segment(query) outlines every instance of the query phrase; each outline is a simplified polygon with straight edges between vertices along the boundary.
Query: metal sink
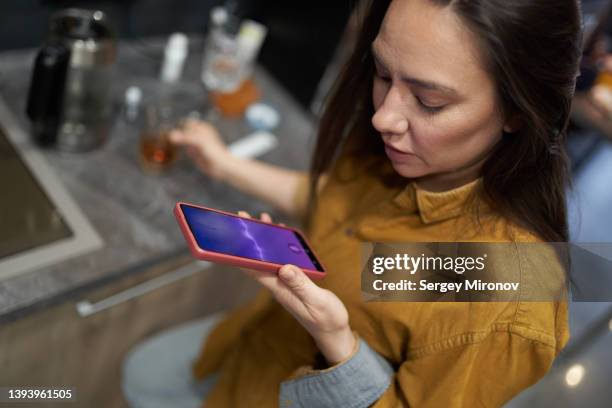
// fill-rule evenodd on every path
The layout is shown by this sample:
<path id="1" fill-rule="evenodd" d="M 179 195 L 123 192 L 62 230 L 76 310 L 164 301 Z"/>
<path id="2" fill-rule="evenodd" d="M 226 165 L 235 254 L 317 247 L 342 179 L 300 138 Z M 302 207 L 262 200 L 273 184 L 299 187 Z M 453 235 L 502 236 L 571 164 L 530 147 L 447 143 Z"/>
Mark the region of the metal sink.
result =
<path id="1" fill-rule="evenodd" d="M 61 261 L 102 247 L 102 240 L 45 160 L 20 127 L 2 99 L 0 99 L 0 279 L 4 279 L 53 264 Z"/>

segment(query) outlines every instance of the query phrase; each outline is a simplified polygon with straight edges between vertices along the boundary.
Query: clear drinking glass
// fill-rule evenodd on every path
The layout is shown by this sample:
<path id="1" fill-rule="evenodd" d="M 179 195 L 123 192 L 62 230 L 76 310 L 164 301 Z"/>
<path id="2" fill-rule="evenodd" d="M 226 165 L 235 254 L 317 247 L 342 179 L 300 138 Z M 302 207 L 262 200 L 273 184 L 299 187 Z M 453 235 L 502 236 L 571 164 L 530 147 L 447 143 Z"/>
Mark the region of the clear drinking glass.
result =
<path id="1" fill-rule="evenodd" d="M 173 110 L 169 104 L 151 104 L 146 106 L 145 111 L 144 125 L 141 132 L 139 148 L 140 152 L 140 161 L 144 171 L 154 173 L 158 173 L 164 170 L 172 164 L 177 159 L 177 148 L 169 141 L 169 134 L 176 124 L 173 115 Z"/>

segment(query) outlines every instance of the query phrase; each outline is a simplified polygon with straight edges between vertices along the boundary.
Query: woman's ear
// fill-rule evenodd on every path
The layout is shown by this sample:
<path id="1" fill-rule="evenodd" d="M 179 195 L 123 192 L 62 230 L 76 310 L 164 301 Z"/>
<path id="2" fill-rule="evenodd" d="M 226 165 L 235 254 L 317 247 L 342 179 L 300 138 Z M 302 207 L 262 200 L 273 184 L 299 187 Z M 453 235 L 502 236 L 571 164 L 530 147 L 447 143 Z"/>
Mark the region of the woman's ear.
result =
<path id="1" fill-rule="evenodd" d="M 504 124 L 503 131 L 506 133 L 513 133 L 519 130 L 523 126 L 523 122 L 521 116 L 518 114 L 513 114 L 511 118 Z"/>

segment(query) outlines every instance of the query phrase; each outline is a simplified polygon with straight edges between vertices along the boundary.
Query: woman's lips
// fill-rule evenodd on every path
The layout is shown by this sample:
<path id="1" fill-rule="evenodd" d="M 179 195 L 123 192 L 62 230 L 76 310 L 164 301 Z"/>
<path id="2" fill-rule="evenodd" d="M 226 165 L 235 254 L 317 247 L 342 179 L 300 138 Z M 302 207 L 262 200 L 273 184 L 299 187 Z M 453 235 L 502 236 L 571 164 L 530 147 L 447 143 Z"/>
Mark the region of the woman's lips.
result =
<path id="1" fill-rule="evenodd" d="M 412 153 L 405 152 L 397 149 L 387 144 L 385 144 L 385 151 L 388 156 L 392 161 L 396 161 L 400 162 L 407 161 L 413 159 L 415 155 Z"/>

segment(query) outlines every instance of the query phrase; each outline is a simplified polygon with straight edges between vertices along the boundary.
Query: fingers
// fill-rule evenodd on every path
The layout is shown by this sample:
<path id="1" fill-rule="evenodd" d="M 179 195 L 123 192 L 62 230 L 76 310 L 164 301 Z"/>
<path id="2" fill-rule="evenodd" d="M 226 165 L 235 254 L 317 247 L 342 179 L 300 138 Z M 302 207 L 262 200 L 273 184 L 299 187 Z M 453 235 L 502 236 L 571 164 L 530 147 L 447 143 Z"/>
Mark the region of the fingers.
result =
<path id="1" fill-rule="evenodd" d="M 279 279 L 277 274 L 250 269 L 240 268 L 242 271 L 255 280 L 264 287 L 268 289 L 277 299 L 287 299 L 292 296 L 291 290 Z"/>
<path id="2" fill-rule="evenodd" d="M 273 292 L 288 291 L 293 293 L 302 300 L 306 300 L 312 291 L 320 290 L 321 289 L 309 279 L 300 268 L 292 265 L 285 265 L 279 269 L 278 274 L 250 269 L 244 268 L 239 268 L 245 273 L 259 282 Z"/>
<path id="3" fill-rule="evenodd" d="M 197 146 L 201 138 L 200 135 L 196 134 L 193 132 L 188 132 L 182 129 L 174 128 L 176 129 L 171 130 L 168 137 L 171 143 L 179 145 L 183 145 L 189 147 L 193 147 Z"/>
<path id="4" fill-rule="evenodd" d="M 292 265 L 284 265 L 277 274 L 247 269 L 242 269 L 245 273 L 253 278 L 264 287 L 269 290 L 273 297 L 294 316 L 301 320 L 308 320 L 318 313 L 316 308 L 320 306 L 325 290 L 320 288 L 316 285 L 306 276 L 302 270 Z"/>
<path id="5" fill-rule="evenodd" d="M 169 136 L 169 140 L 173 143 L 180 145 L 189 145 L 196 144 L 202 137 L 202 136 L 211 126 L 199 120 L 191 118 L 187 118 L 180 121 L 179 125 L 170 132 Z"/>
<path id="6" fill-rule="evenodd" d="M 170 142 L 180 145 L 193 146 L 197 146 L 198 142 L 201 138 L 200 136 L 192 132 L 188 132 L 181 129 L 174 128 L 169 134 L 169 138 Z"/>
<path id="7" fill-rule="evenodd" d="M 262 221 L 268 223 L 272 223 L 272 219 L 270 215 L 266 212 L 262 212 L 260 215 L 260 221 Z M 253 218 L 248 212 L 241 210 L 237 212 L 237 215 L 247 218 Z"/>
<path id="8" fill-rule="evenodd" d="M 186 138 L 184 134 L 181 130 L 175 129 L 174 129 L 169 133 L 169 138 L 170 142 L 178 145 L 182 145 L 186 143 Z"/>
<path id="9" fill-rule="evenodd" d="M 278 276 L 287 287 L 301 300 L 305 303 L 309 303 L 312 295 L 320 288 L 311 281 L 301 269 L 293 265 L 285 265 L 278 271 Z"/>

